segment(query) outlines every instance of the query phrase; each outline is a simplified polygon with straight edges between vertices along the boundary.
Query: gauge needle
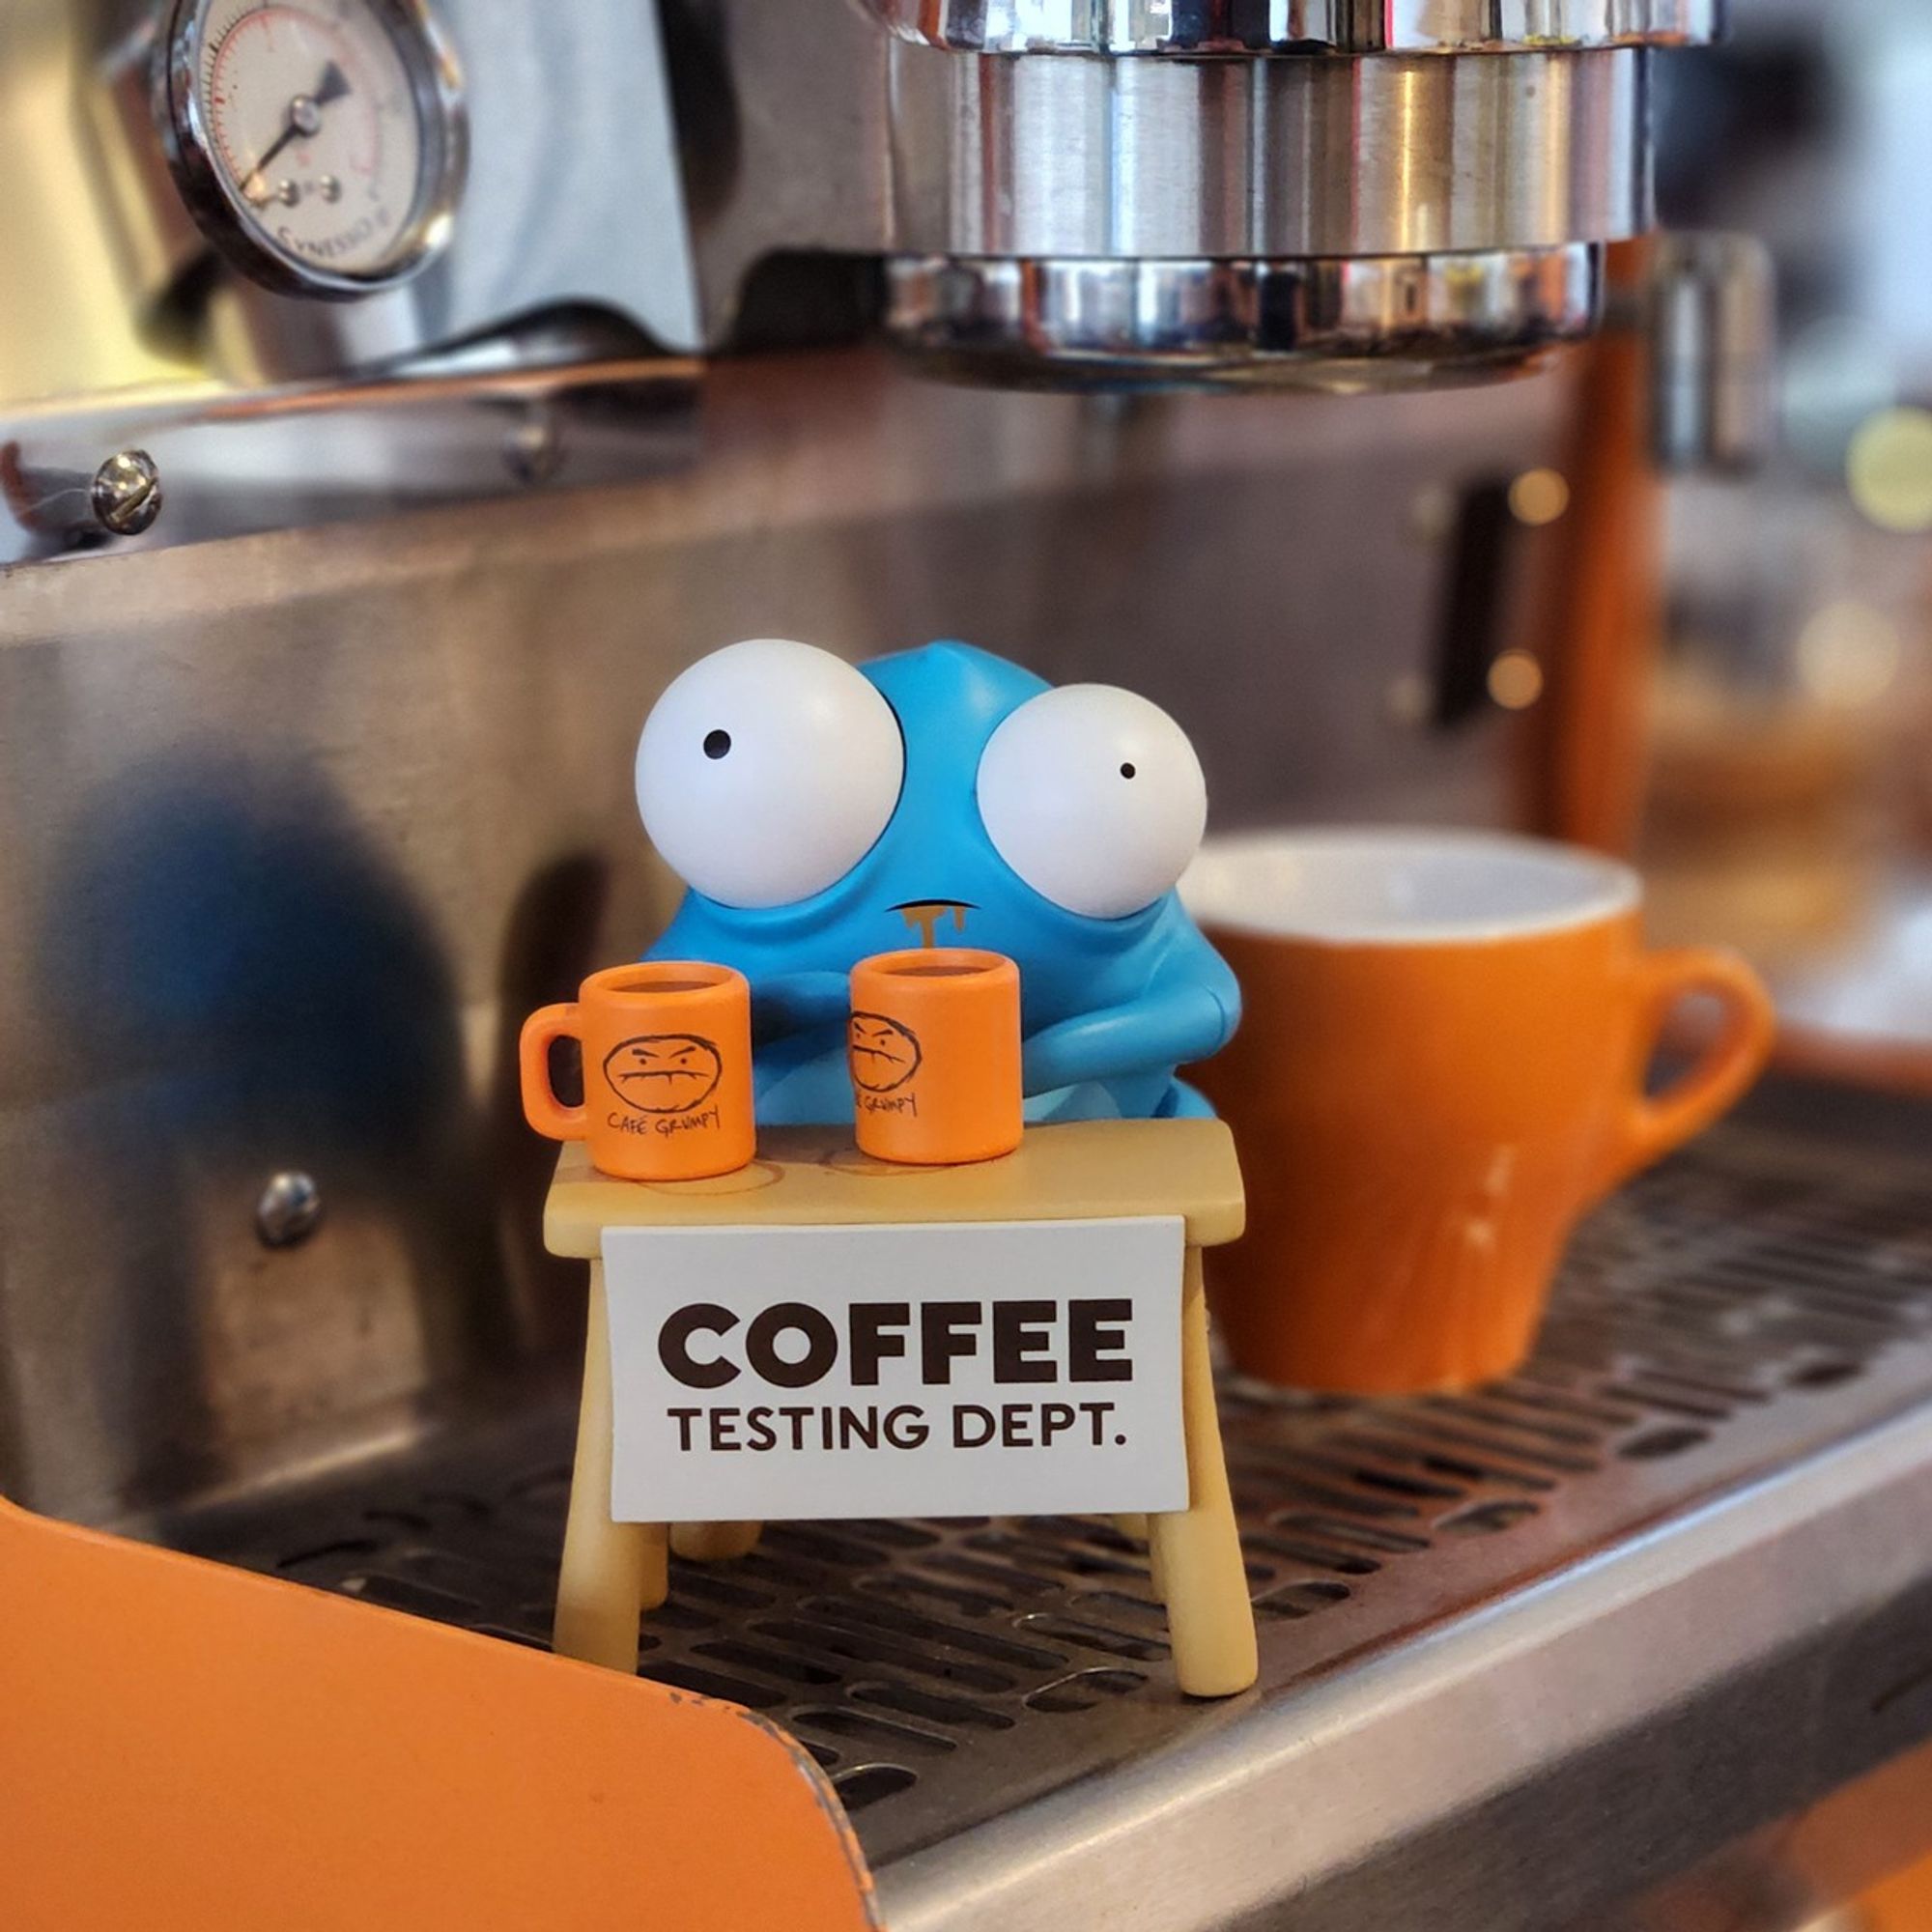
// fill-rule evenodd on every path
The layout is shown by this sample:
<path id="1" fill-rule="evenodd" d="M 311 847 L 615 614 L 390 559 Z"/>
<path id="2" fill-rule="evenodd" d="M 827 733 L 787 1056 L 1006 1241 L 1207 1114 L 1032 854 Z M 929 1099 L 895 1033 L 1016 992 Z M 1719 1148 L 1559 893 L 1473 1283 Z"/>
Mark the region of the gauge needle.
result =
<path id="1" fill-rule="evenodd" d="M 254 188 L 271 162 L 293 142 L 315 135 L 320 129 L 322 109 L 353 94 L 352 84 L 337 63 L 328 61 L 312 93 L 296 96 L 290 104 L 287 122 L 281 133 L 263 155 L 241 185 L 244 197 L 255 200 Z"/>

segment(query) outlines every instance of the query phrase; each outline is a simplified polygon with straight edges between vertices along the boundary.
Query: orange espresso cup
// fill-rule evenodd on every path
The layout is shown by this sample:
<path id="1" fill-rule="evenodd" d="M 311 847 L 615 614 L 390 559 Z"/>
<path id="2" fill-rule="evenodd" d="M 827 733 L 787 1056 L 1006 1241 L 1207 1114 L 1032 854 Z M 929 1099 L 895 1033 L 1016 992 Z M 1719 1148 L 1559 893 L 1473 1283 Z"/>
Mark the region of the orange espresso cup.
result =
<path id="1" fill-rule="evenodd" d="M 1248 1234 L 1209 1259 L 1208 1283 L 1221 1331 L 1239 1368 L 1270 1382 L 1322 1390 L 1385 1393 L 1464 1388 L 1513 1372 L 1532 1349 L 1560 1256 L 1577 1219 L 1627 1178 L 1699 1133 L 1738 1099 L 1766 1064 L 1776 1031 L 1772 999 L 1745 962 L 1718 950 L 1644 951 L 1638 876 L 1616 863 L 1562 845 L 1481 833 L 1369 831 L 1256 837 L 1209 845 L 1183 886 L 1185 900 L 1236 971 L 1245 1001 L 1237 1042 L 1197 1076 L 1235 1131 L 1248 1190 Z M 1660 1094 L 1646 1094 L 1646 1071 L 1672 1009 L 1700 993 L 1717 1001 L 1722 1020 L 1691 1067 Z"/>
<path id="2" fill-rule="evenodd" d="M 853 1082 L 857 1139 L 862 1151 L 877 1159 L 920 1165 L 963 1164 L 1013 1152 L 1022 1139 L 1021 1009 L 1018 967 L 1003 954 L 966 949 L 925 949 L 891 952 L 867 959 L 852 969 L 848 1058 Z"/>
<path id="3" fill-rule="evenodd" d="M 701 962 L 648 962 L 606 970 L 584 980 L 578 1002 L 542 1009 L 526 1021 L 521 1039 L 522 1093 L 526 1119 L 538 1132 L 558 1141 L 585 1140 L 595 1168 L 617 1179 L 653 1181 L 698 1179 L 735 1172 L 752 1162 L 755 1146 L 749 981 L 735 970 Z M 555 1098 L 548 1069 L 551 1047 L 567 1037 L 582 1044 L 584 1102 L 567 1109 Z"/>

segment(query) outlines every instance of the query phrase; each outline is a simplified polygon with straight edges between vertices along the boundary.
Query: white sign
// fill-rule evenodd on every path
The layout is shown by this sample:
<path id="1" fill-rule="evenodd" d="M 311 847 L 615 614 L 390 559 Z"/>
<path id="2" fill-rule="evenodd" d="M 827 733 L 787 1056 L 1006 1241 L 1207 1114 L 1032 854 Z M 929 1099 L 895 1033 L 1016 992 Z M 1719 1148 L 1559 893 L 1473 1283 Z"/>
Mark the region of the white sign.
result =
<path id="1" fill-rule="evenodd" d="M 1178 1217 L 1103 1221 L 782 1228 L 609 1229 L 603 1238 L 611 1326 L 614 1433 L 611 1512 L 615 1520 L 661 1522 L 1183 1510 L 1188 1502 L 1179 1372 L 1184 1224 Z"/>

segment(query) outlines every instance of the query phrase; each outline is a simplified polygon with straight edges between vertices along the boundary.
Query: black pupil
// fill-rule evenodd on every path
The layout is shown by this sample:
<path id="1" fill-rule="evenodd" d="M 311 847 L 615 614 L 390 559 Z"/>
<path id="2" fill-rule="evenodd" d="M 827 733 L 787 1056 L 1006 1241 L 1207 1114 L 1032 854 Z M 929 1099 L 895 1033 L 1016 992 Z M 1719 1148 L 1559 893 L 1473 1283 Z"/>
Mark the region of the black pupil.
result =
<path id="1" fill-rule="evenodd" d="M 1130 762 L 1122 764 L 1120 768 L 1122 778 L 1131 781 L 1137 776 L 1136 766 Z"/>
<path id="2" fill-rule="evenodd" d="M 703 741 L 703 750 L 706 756 L 713 760 L 723 759 L 732 749 L 732 739 L 727 731 L 714 728 Z"/>

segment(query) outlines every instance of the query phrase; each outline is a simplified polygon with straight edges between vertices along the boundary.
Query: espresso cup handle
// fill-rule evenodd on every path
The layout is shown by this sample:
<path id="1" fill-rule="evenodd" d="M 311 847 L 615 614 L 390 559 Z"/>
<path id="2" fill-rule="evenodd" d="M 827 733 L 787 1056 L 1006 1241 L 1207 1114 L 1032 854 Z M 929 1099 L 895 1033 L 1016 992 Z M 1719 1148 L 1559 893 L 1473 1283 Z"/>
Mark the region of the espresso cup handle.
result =
<path id="1" fill-rule="evenodd" d="M 1714 948 L 1662 950 L 1644 958 L 1639 997 L 1647 1009 L 1643 1036 L 1647 1051 L 1661 1037 L 1672 1011 L 1689 996 L 1707 993 L 1718 1000 L 1724 1015 L 1716 1035 L 1682 1077 L 1656 1095 L 1639 1094 L 1629 1100 L 1605 1184 L 1611 1187 L 1687 1143 L 1721 1117 L 1752 1085 L 1769 1061 L 1776 1031 L 1776 1006 L 1760 978 L 1741 956 Z"/>
<path id="2" fill-rule="evenodd" d="M 589 1132 L 586 1107 L 565 1108 L 556 1099 L 550 1080 L 550 1050 L 559 1038 L 582 1038 L 580 1009 L 575 1003 L 543 1008 L 528 1018 L 521 1034 L 520 1064 L 523 1105 L 528 1124 L 540 1134 L 557 1141 L 583 1140 Z"/>

